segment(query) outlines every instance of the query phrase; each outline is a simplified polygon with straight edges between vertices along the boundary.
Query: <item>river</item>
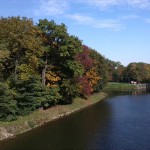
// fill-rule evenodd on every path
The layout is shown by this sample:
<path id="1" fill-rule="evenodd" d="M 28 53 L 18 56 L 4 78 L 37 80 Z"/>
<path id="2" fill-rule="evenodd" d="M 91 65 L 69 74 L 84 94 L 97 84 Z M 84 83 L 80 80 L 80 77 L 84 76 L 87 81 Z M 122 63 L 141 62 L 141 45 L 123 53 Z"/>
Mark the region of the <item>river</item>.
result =
<path id="1" fill-rule="evenodd" d="M 80 149 L 89 150 L 93 149 L 96 150 L 150 150 L 150 94 L 148 93 L 138 95 L 135 92 L 134 95 L 117 95 L 109 98 L 91 107 L 69 116 L 49 123 L 41 127 L 32 130 L 32 131 L 19 135 L 14 138 L 3 141 L 0 142 L 0 150 L 55 150 L 60 149 L 65 150 L 69 149 L 74 150 Z"/>

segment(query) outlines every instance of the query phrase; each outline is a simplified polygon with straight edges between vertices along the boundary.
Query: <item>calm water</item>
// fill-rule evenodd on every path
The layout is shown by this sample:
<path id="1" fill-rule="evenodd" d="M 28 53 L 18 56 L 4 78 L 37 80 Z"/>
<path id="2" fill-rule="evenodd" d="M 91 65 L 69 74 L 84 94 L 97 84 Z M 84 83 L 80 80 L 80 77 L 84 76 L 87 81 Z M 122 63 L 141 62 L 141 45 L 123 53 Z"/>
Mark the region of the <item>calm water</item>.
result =
<path id="1" fill-rule="evenodd" d="M 85 149 L 89 150 L 93 149 L 100 150 L 150 150 L 150 94 L 136 95 L 136 92 L 135 95 L 125 95 L 117 96 L 110 98 L 91 107 L 80 112 L 74 114 L 68 117 L 52 122 L 34 130 L 24 134 L 20 135 L 15 138 L 0 142 L 0 150 L 46 150 L 65 149 L 63 150 L 72 149 L 74 150 L 79 149 Z"/>

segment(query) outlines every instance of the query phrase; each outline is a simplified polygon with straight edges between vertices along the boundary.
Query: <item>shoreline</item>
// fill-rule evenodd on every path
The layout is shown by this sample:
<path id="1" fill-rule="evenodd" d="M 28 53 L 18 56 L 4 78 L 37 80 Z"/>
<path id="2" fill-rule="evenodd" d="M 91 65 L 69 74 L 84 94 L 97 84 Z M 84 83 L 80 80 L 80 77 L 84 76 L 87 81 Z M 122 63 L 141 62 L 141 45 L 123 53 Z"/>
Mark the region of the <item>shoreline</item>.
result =
<path id="1" fill-rule="evenodd" d="M 113 82 L 109 82 L 105 88 L 102 90 L 107 91 L 132 91 L 137 90 L 137 86 L 133 84 L 127 83 Z"/>
<path id="2" fill-rule="evenodd" d="M 88 97 L 86 100 L 81 98 L 77 98 L 75 99 L 73 104 L 67 105 L 58 105 L 50 108 L 46 110 L 40 109 L 34 112 L 27 116 L 21 117 L 20 116 L 17 120 L 10 122 L 0 122 L 0 141 L 15 137 L 16 135 L 21 134 L 25 132 L 27 132 L 33 129 L 41 126 L 58 119 L 78 112 L 91 106 L 103 100 L 107 97 L 107 94 L 103 92 L 98 92 L 100 93 L 96 93 Z"/>

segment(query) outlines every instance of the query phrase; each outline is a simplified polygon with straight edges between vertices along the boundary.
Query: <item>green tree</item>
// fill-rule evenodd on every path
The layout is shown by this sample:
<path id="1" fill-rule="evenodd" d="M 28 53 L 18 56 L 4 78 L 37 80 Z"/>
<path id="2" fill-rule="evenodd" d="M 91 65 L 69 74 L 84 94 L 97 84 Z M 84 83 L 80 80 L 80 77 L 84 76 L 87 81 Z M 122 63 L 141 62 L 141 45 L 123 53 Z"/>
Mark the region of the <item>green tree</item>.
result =
<path id="1" fill-rule="evenodd" d="M 4 81 L 5 77 L 5 75 L 3 73 L 5 68 L 4 67 L 4 63 L 7 59 L 8 57 L 9 59 L 9 52 L 5 50 L 2 49 L 2 47 L 0 47 L 0 81 Z"/>
<path id="2" fill-rule="evenodd" d="M 33 67 L 34 63 L 38 63 L 34 61 L 33 56 L 36 57 L 42 54 L 43 53 L 40 40 L 40 33 L 38 28 L 34 26 L 34 24 L 32 20 L 25 17 L 24 18 L 18 17 L 11 17 L 5 18 L 1 17 L 0 20 L 0 50 L 4 52 L 9 53 L 9 56 L 2 64 L 4 68 L 3 71 L 4 71 L 3 74 L 5 74 L 5 78 L 7 79 L 10 75 L 14 75 L 14 80 L 16 81 L 18 78 L 18 69 L 19 65 L 26 63 Z"/>
<path id="3" fill-rule="evenodd" d="M 62 97 L 59 102 L 61 104 L 71 104 L 75 98 L 79 96 L 80 92 L 79 84 L 75 82 L 77 81 L 73 79 L 64 79 L 62 82 L 61 86 L 61 90 L 60 91 L 62 95 Z"/>
<path id="4" fill-rule="evenodd" d="M 128 80 L 128 82 L 134 81 L 141 82 L 149 82 L 150 80 L 150 64 L 148 64 L 141 62 L 137 63 L 133 62 L 135 63 L 130 63 L 126 68 L 123 73 L 123 80 L 126 81 Z"/>
<path id="5" fill-rule="evenodd" d="M 17 119 L 17 109 L 18 111 L 17 107 L 17 103 L 15 99 L 14 100 L 14 95 L 12 89 L 11 91 L 8 85 L 8 84 L 0 82 L 0 120 L 3 121 L 11 121 Z"/>
<path id="6" fill-rule="evenodd" d="M 42 69 L 42 82 L 45 86 L 46 80 L 46 71 L 50 69 L 48 68 L 53 68 L 53 66 L 58 67 L 63 75 L 67 75 L 65 74 L 70 71 L 72 72 L 74 69 L 74 71 L 76 70 L 69 65 L 71 65 L 70 61 L 74 61 L 74 57 L 76 53 L 80 52 L 82 50 L 81 43 L 81 42 L 77 37 L 71 36 L 67 33 L 67 29 L 65 25 L 64 24 L 58 25 L 52 20 L 53 21 L 49 21 L 46 19 L 42 20 L 39 20 L 38 28 L 41 30 L 43 39 L 43 46 L 45 50 L 44 53 L 41 63 Z M 66 69 L 68 69 L 68 70 L 66 73 Z M 69 60 L 69 64 L 68 62 Z"/>
<path id="7" fill-rule="evenodd" d="M 130 63 L 126 68 L 123 73 L 123 77 L 124 81 L 131 83 L 129 82 L 133 81 L 137 81 L 137 68 L 136 63 Z"/>
<path id="8" fill-rule="evenodd" d="M 38 28 L 41 30 L 42 34 L 43 44 L 44 50 L 45 50 L 41 60 L 41 64 L 42 80 L 43 85 L 51 81 L 54 81 L 57 86 L 60 87 L 60 93 L 63 97 L 64 100 L 66 97 L 66 103 L 68 103 L 70 97 L 70 102 L 74 96 L 73 93 L 75 94 L 78 93 L 76 82 L 74 82 L 76 77 L 82 75 L 83 73 L 83 69 L 82 65 L 75 60 L 75 55 L 80 52 L 82 51 L 82 44 L 80 40 L 76 37 L 74 36 L 70 36 L 67 31 L 67 27 L 63 24 L 58 25 L 52 20 L 53 21 L 49 21 L 46 19 L 39 21 Z M 69 93 L 69 85 L 68 83 L 72 83 L 72 87 L 71 86 L 70 89 L 72 88 L 72 93 L 71 94 L 71 90 Z M 56 75 L 57 77 L 57 84 L 56 81 L 56 77 L 55 77 L 51 75 Z M 52 82 L 50 85 L 50 82 L 48 85 L 52 86 Z M 75 93 L 75 88 L 77 91 Z"/>
<path id="9" fill-rule="evenodd" d="M 99 81 L 98 79 L 97 85 L 94 86 L 94 90 L 95 92 L 99 92 L 107 83 L 109 78 L 109 67 L 107 63 L 107 59 L 99 53 L 96 51 L 92 49 L 90 49 L 90 54 L 91 58 L 95 61 L 93 63 L 97 74 L 99 75 L 100 79 Z"/>
<path id="10" fill-rule="evenodd" d="M 58 95 L 58 90 L 54 89 L 56 90 L 52 89 L 52 90 L 47 87 L 42 85 L 41 82 L 41 78 L 37 76 L 32 76 L 34 77 L 30 77 L 28 80 L 24 81 L 20 81 L 16 82 L 16 89 L 18 93 L 18 96 L 16 97 L 17 101 L 18 108 L 20 109 L 20 114 L 22 115 L 30 113 L 30 112 L 35 110 L 41 107 L 48 107 L 53 105 L 57 103 L 57 99 L 61 98 L 60 97 L 59 93 Z"/>

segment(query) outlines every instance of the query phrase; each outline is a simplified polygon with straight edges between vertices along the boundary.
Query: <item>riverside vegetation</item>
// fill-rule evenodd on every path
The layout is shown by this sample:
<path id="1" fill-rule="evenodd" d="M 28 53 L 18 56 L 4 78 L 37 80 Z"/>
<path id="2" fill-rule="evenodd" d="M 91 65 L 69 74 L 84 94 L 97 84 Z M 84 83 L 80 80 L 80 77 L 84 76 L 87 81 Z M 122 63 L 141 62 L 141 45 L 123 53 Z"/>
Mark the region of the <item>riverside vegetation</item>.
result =
<path id="1" fill-rule="evenodd" d="M 45 112 L 44 117 L 48 119 L 46 113 L 50 110 L 56 109 L 65 105 L 71 108 L 78 102 L 77 98 L 83 98 L 84 103 L 86 103 L 85 99 L 89 99 L 89 95 L 98 94 L 109 81 L 125 82 L 129 82 L 132 80 L 140 82 L 150 82 L 150 65 L 143 63 L 132 63 L 125 67 L 119 62 L 115 62 L 108 59 L 103 56 L 95 50 L 83 44 L 79 38 L 68 33 L 66 25 L 62 23 L 59 25 L 52 20 L 50 21 L 46 19 L 40 20 L 36 25 L 32 20 L 25 17 L 6 17 L 8 18 L 1 17 L 0 20 L 0 119 L 1 131 L 5 131 L 11 134 L 20 132 L 19 130 L 15 132 L 15 127 L 12 127 L 12 133 L 10 128 L 3 128 L 3 125 L 12 124 L 20 121 L 33 115 L 37 116 L 38 112 Z M 41 117 L 35 124 L 33 120 L 27 121 L 23 121 L 23 123 L 31 128 L 43 122 Z M 144 69 L 142 74 L 140 69 Z M 21 132 L 26 130 L 24 128 Z M 58 113 L 58 116 L 62 113 Z"/>
<path id="2" fill-rule="evenodd" d="M 94 94 L 91 96 L 89 96 L 87 100 L 81 99 L 83 98 L 76 98 L 72 104 L 70 105 L 59 105 L 46 110 L 40 109 L 31 113 L 31 114 L 26 116 L 20 117 L 17 120 L 9 122 L 0 122 L 0 140 L 1 140 L 12 137 L 16 135 L 30 130 L 34 128 L 42 125 L 46 123 L 47 122 L 52 121 L 59 118 L 70 114 L 74 112 L 78 111 L 82 109 L 98 102 L 102 100 L 107 96 L 105 93 L 101 92 L 99 93 Z"/>
<path id="3" fill-rule="evenodd" d="M 53 21 L 48 21 L 47 19 L 39 20 L 39 23 L 35 26 L 32 20 L 27 18 L 14 17 L 2 18 L 1 16 L 0 23 L 0 81 L 0 121 L 12 121 L 17 119 L 18 117 L 27 115 L 39 109 L 47 109 L 50 107 L 62 104 L 71 104 L 76 97 L 86 97 L 101 90 L 103 85 L 107 82 L 106 66 L 105 59 L 101 54 L 82 44 L 81 40 L 74 36 L 68 34 L 66 26 L 64 24 L 58 25 Z"/>

